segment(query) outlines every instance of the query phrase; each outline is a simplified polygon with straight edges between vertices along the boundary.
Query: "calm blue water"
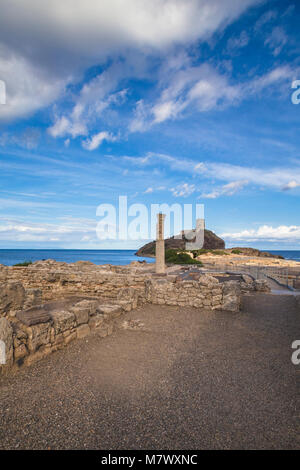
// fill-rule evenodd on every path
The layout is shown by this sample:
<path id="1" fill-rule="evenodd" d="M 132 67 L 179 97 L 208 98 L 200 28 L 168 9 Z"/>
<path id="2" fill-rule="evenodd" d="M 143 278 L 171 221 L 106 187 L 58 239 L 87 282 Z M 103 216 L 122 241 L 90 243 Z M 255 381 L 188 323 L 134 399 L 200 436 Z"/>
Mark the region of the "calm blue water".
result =
<path id="1" fill-rule="evenodd" d="M 0 264 L 11 265 L 26 261 L 35 261 L 45 259 L 52 259 L 69 263 L 80 261 L 90 261 L 98 265 L 106 264 L 119 265 L 124 265 L 128 264 L 132 261 L 145 260 L 148 262 L 153 262 L 154 258 L 148 258 L 138 257 L 133 254 L 137 251 L 135 250 L 52 250 L 48 250 L 12 249 L 0 249 Z"/>
<path id="2" fill-rule="evenodd" d="M 125 265 L 135 260 L 145 260 L 148 262 L 154 262 L 154 258 L 148 258 L 136 257 L 134 254 L 136 250 L 53 250 L 41 250 L 19 249 L 0 249 L 0 264 L 11 265 L 26 261 L 35 261 L 45 259 L 52 259 L 69 263 L 75 262 L 81 260 L 90 261 L 98 265 L 104 264 Z M 300 262 L 300 250 L 296 251 L 270 251 L 270 253 L 278 254 L 285 257 L 286 259 L 293 260 Z"/>
<path id="3" fill-rule="evenodd" d="M 283 251 L 275 250 L 261 250 L 264 251 L 269 251 L 270 253 L 283 256 L 284 258 L 288 260 L 292 260 L 300 262 L 300 250 L 285 250 L 287 251 L 281 250 Z"/>

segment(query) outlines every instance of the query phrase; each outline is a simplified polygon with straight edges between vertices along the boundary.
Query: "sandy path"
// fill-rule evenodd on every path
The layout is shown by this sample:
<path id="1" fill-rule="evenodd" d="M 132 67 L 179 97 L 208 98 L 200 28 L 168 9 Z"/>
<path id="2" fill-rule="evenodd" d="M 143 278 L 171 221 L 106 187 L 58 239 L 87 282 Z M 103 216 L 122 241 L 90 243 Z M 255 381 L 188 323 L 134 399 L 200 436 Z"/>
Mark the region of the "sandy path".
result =
<path id="1" fill-rule="evenodd" d="M 0 433 L 0 448 L 61 449 L 65 448 L 128 449 L 257 448 L 300 448 L 297 408 L 299 368 L 291 363 L 291 342 L 300 337 L 298 312 L 294 296 L 261 295 L 244 297 L 244 313 L 207 312 L 194 309 L 150 305 L 129 314 L 125 319 L 139 319 L 145 326 L 137 331 L 119 329 L 111 336 L 101 340 L 96 334 L 72 344 L 30 368 L 24 369 L 15 376 L 0 379 L 1 422 Z"/>

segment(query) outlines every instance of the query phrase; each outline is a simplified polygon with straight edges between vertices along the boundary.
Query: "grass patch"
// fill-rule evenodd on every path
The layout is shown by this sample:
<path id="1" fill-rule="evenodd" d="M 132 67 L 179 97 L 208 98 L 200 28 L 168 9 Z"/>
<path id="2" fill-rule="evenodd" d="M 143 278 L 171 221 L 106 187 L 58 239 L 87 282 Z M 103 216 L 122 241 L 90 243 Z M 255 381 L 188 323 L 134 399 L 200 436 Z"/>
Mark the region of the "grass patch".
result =
<path id="1" fill-rule="evenodd" d="M 228 255 L 230 254 L 222 250 L 213 250 L 212 253 L 218 255 Z"/>
<path id="2" fill-rule="evenodd" d="M 167 263 L 178 264 L 193 264 L 202 265 L 202 262 L 192 258 L 186 253 L 184 252 L 177 252 L 177 250 L 173 249 L 167 249 L 165 253 L 165 260 Z"/>
<path id="3" fill-rule="evenodd" d="M 193 257 L 196 258 L 196 257 L 210 252 L 213 250 L 203 249 L 200 249 L 196 250 L 192 250 Z"/>
<path id="4" fill-rule="evenodd" d="M 25 261 L 21 263 L 18 263 L 12 266 L 19 267 L 26 267 L 32 264 L 32 262 L 30 259 L 29 261 Z"/>
<path id="5" fill-rule="evenodd" d="M 242 252 L 242 251 L 238 249 L 235 249 L 231 251 L 231 253 L 236 254 L 241 254 Z"/>
<path id="6" fill-rule="evenodd" d="M 204 249 L 203 249 L 200 249 L 196 250 L 192 250 L 193 257 L 195 258 L 202 255 L 209 253 L 217 255 L 226 255 L 230 254 L 228 253 L 223 250 Z"/>

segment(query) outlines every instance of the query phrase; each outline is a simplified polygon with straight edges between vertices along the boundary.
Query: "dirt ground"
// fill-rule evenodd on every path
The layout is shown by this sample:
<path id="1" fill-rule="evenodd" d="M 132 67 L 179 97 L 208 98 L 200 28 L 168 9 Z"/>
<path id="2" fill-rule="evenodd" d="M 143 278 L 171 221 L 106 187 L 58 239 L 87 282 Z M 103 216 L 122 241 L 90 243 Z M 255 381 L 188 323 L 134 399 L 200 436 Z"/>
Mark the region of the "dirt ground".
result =
<path id="1" fill-rule="evenodd" d="M 292 341 L 300 338 L 299 309 L 293 296 L 263 294 L 244 297 L 242 313 L 214 312 L 195 309 L 148 305 L 130 313 L 121 319 L 118 329 L 109 337 L 102 339 L 95 333 L 86 339 L 79 340 L 31 367 L 23 369 L 13 376 L 0 378 L 0 404 L 1 410 L 0 449 L 239 449 L 300 449 L 299 406 L 299 367 L 291 364 Z"/>

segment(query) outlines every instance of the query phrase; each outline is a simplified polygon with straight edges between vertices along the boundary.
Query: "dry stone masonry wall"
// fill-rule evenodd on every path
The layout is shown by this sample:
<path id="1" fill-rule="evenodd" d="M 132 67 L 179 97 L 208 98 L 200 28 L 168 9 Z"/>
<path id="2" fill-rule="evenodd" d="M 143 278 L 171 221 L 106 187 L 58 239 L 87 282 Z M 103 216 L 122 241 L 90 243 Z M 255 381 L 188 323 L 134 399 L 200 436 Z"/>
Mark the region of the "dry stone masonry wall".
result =
<path id="1" fill-rule="evenodd" d="M 153 265 L 142 265 L 136 262 L 129 266 L 96 266 L 91 263 L 85 262 L 70 264 L 53 262 L 49 260 L 21 268 L 0 266 L 0 345 L 5 346 L 5 364 L 0 365 L 0 372 L 5 372 L 23 365 L 28 365 L 64 347 L 77 338 L 83 338 L 95 329 L 102 338 L 113 332 L 117 319 L 123 314 L 146 302 L 161 305 L 189 306 L 214 310 L 221 309 L 235 312 L 239 311 L 242 292 L 263 291 L 268 289 L 264 281 L 253 281 L 249 276 L 234 280 L 219 279 L 215 276 L 178 269 L 170 269 L 165 276 L 155 274 Z"/>

